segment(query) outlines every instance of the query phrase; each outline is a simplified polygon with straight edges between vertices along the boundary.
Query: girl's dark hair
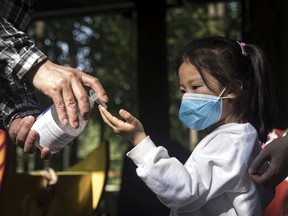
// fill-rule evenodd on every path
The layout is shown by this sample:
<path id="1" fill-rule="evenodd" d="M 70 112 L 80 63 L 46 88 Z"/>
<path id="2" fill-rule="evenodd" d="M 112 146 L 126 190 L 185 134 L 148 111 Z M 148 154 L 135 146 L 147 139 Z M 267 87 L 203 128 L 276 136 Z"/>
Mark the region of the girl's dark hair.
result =
<path id="1" fill-rule="evenodd" d="M 209 37 L 200 39 L 188 44 L 180 54 L 176 62 L 177 71 L 183 62 L 187 62 L 194 65 L 209 88 L 209 83 L 205 77 L 203 71 L 207 72 L 220 82 L 221 85 L 227 87 L 227 90 L 237 93 L 239 96 L 233 101 L 236 113 L 241 120 L 250 122 L 256 129 L 259 135 L 259 139 L 263 142 L 267 140 L 267 135 L 272 128 L 274 116 L 273 110 L 273 93 L 272 89 L 271 76 L 269 72 L 269 66 L 265 57 L 261 49 L 256 46 L 251 44 L 247 44 L 241 47 L 237 41 L 228 38 L 216 36 L 217 37 Z"/>

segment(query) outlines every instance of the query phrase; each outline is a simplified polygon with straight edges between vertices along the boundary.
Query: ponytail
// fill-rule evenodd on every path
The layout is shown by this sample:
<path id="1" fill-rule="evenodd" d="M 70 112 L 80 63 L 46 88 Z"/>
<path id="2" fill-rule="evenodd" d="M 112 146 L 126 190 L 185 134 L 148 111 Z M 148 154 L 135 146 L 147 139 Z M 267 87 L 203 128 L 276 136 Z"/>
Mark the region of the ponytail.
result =
<path id="1" fill-rule="evenodd" d="M 245 54 L 250 66 L 252 75 L 251 86 L 251 103 L 250 110 L 247 116 L 247 120 L 255 127 L 259 133 L 259 137 L 262 142 L 266 142 L 269 131 L 271 131 L 274 118 L 274 105 L 275 105 L 273 93 L 274 92 L 273 87 L 272 77 L 270 73 L 269 66 L 268 62 L 264 54 L 260 48 L 254 45 L 250 44 L 245 44 L 245 46 L 241 47 L 245 52 Z"/>

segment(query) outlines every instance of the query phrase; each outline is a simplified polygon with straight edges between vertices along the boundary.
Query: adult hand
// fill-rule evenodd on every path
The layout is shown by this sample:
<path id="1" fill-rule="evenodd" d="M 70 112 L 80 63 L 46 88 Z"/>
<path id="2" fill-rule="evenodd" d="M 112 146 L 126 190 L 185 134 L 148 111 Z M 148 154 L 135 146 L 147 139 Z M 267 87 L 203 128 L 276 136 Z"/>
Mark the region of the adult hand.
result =
<path id="1" fill-rule="evenodd" d="M 288 175 L 288 136 L 284 136 L 286 137 L 281 137 L 274 140 L 265 147 L 264 147 L 260 153 L 253 162 L 249 170 L 249 174 L 253 181 L 262 185 L 267 188 L 274 187 L 283 181 Z M 262 165 L 268 161 L 270 162 L 269 167 L 264 173 L 260 173 L 259 171 Z"/>
<path id="2" fill-rule="evenodd" d="M 32 130 L 33 131 L 30 130 L 35 120 L 36 119 L 32 116 L 27 116 L 23 118 L 17 118 L 13 120 L 10 127 L 8 132 L 11 139 L 16 145 L 22 148 L 25 153 L 29 153 L 30 154 L 35 152 L 37 147 L 35 146 L 35 142 L 38 137 L 38 133 L 36 131 Z M 41 150 L 41 158 L 44 159 L 49 159 L 51 156 L 51 151 L 47 148 L 45 148 Z"/>
<path id="3" fill-rule="evenodd" d="M 33 67 L 26 75 L 26 76 L 32 83 L 36 89 L 48 96 L 52 99 L 56 107 L 57 112 L 60 120 L 63 124 L 67 125 L 69 122 L 72 127 L 77 128 L 79 124 L 78 119 L 77 111 L 79 106 L 80 115 L 84 119 L 88 119 L 89 114 L 90 110 L 90 106 L 88 96 L 85 90 L 83 85 L 92 88 L 98 95 L 101 101 L 108 103 L 108 98 L 104 89 L 98 79 L 83 72 L 79 70 L 69 67 L 62 66 L 55 64 L 48 60 L 47 60 Z"/>

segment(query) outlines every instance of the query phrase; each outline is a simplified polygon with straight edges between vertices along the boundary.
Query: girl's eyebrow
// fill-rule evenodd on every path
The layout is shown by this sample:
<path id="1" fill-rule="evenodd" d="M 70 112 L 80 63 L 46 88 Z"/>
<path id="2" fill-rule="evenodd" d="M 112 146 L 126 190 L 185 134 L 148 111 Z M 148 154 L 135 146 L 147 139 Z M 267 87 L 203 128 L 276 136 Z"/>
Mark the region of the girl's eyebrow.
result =
<path id="1" fill-rule="evenodd" d="M 188 82 L 189 84 L 195 82 L 200 82 L 198 81 L 203 82 L 204 82 L 201 76 L 199 76 L 191 78 Z"/>

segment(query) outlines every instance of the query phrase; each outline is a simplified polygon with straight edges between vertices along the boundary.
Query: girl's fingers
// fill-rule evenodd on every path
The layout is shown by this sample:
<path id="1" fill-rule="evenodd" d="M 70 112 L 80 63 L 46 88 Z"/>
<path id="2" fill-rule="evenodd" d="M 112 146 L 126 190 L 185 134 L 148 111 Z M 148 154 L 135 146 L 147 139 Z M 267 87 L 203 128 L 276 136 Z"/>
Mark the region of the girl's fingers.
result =
<path id="1" fill-rule="evenodd" d="M 136 120 L 134 116 L 130 113 L 123 109 L 122 108 L 119 112 L 120 116 L 124 119 L 125 119 L 126 122 L 130 124 L 133 124 L 135 121 Z"/>
<path id="2" fill-rule="evenodd" d="M 114 132 L 119 133 L 129 130 L 130 130 L 131 126 L 129 122 L 125 122 L 112 115 L 108 110 L 101 106 L 99 106 L 100 112 L 103 119 L 106 124 L 111 127 L 114 131 Z M 132 115 L 127 112 L 128 117 Z"/>
<path id="3" fill-rule="evenodd" d="M 110 122 L 106 116 L 107 113 L 105 112 L 105 108 L 104 108 L 99 105 L 99 110 L 102 118 L 105 123 L 114 130 L 115 128 Z"/>
<path id="4" fill-rule="evenodd" d="M 110 127 L 115 131 L 113 132 L 119 133 L 119 129 L 122 123 L 123 125 L 124 123 L 124 122 L 115 117 L 108 111 L 103 107 L 99 105 L 100 112 L 104 122 Z"/>

